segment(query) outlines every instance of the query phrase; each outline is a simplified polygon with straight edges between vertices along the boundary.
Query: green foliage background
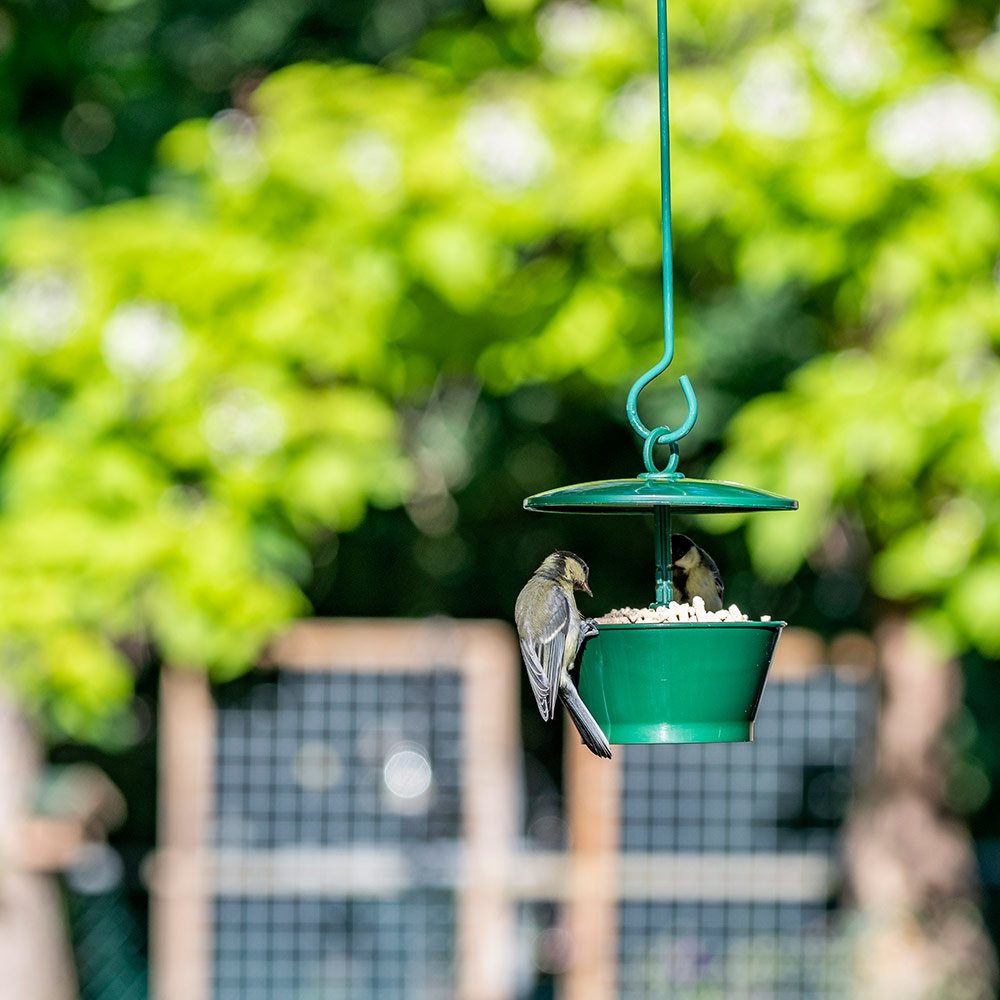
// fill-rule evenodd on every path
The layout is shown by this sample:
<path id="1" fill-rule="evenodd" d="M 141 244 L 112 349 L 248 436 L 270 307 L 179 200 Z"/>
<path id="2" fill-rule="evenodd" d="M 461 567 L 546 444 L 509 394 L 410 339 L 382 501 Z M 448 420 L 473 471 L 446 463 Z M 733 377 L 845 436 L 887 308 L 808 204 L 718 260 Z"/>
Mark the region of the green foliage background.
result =
<path id="1" fill-rule="evenodd" d="M 135 673 L 160 657 L 226 678 L 245 669 L 274 630 L 302 612 L 507 615 L 520 583 L 551 547 L 575 547 L 589 559 L 601 606 L 649 600 L 649 528 L 617 519 L 527 518 L 520 497 L 563 482 L 636 473 L 641 464 L 621 412 L 626 387 L 660 352 L 654 5 L 648 2 L 459 5 L 377 6 L 366 15 L 267 5 L 155 8 L 141 3 L 59 8 L 67 31 L 43 29 L 41 5 L 11 9 L 2 71 L 9 74 L 4 200 L 0 491 L 0 609 L 6 677 L 62 733 L 121 742 Z M 912 606 L 951 648 L 997 653 L 997 449 L 1000 46 L 993 5 L 984 3 L 677 0 L 670 5 L 678 361 L 699 389 L 703 418 L 684 446 L 682 465 L 797 495 L 799 514 L 753 518 L 746 534 L 714 541 L 735 601 L 822 628 L 870 627 L 888 601 Z M 672 374 L 643 394 L 647 423 L 679 420 L 679 395 Z M 978 762 L 955 795 L 967 809 L 981 804 L 990 787 Z M 551 738 L 526 717 L 529 748 Z M 191 113 L 162 139 L 151 175 L 152 139 Z M 52 208 L 118 201 L 65 215 Z M 967 740 L 987 759 L 990 739 Z"/>

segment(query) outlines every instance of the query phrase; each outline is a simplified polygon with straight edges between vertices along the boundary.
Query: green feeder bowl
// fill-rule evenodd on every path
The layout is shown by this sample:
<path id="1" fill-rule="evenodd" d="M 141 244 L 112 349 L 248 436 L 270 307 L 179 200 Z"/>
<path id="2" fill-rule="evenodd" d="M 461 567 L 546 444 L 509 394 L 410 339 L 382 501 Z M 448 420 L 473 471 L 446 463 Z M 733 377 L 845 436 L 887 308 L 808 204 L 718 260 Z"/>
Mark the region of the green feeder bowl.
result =
<path id="1" fill-rule="evenodd" d="M 774 650 L 784 622 L 739 622 L 733 623 L 601 624 L 599 634 L 586 642 L 580 670 L 579 687 L 582 698 L 611 743 L 676 743 L 752 741 L 754 721 Z"/>

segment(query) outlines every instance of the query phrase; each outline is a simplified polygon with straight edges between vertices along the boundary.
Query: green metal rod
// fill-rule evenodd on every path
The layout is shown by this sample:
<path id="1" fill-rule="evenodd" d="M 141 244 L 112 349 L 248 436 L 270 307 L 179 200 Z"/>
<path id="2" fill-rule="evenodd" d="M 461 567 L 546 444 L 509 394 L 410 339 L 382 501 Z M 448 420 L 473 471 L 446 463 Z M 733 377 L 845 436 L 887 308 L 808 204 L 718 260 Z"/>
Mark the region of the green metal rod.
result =
<path id="1" fill-rule="evenodd" d="M 656 577 L 656 606 L 669 604 L 672 599 L 671 560 L 671 532 L 669 507 L 665 505 L 656 506 L 654 514 Z"/>
<path id="2" fill-rule="evenodd" d="M 662 255 L 662 271 L 665 347 L 660 364 L 664 370 L 671 363 L 674 351 L 673 255 L 672 250 L 672 211 L 670 165 L 669 101 L 667 39 L 668 34 L 666 0 L 658 0 L 657 15 L 658 37 L 659 113 L 661 184 Z"/>
<path id="3" fill-rule="evenodd" d="M 664 352 L 658 363 L 637 379 L 629 391 L 626 403 L 626 414 L 634 430 L 645 440 L 656 433 L 652 444 L 670 444 L 686 436 L 693 427 L 697 417 L 697 401 L 687 376 L 681 376 L 680 381 L 688 407 L 687 415 L 681 426 L 673 430 L 657 428 L 651 432 L 644 424 L 637 413 L 637 399 L 643 388 L 664 371 L 672 363 L 674 352 L 674 314 L 669 119 L 666 0 L 658 0 L 658 51 L 660 118 L 662 249 L 663 268 L 662 273 L 664 312 Z M 646 450 L 644 457 L 648 472 L 657 471 L 651 460 L 651 447 Z M 676 456 L 672 456 L 670 468 L 676 468 Z"/>

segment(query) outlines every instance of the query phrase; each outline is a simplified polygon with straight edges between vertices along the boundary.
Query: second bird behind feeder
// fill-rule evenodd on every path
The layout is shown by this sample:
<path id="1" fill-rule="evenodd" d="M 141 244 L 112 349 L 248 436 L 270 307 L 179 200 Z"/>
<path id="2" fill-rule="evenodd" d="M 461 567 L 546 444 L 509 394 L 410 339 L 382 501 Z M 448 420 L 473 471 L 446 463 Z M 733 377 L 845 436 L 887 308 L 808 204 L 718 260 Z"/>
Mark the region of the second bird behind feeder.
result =
<path id="1" fill-rule="evenodd" d="M 693 604 L 694 598 L 699 596 L 704 602 L 706 612 L 715 612 L 723 609 L 724 584 L 717 565 L 708 553 L 686 536 L 674 533 L 671 537 L 671 580 L 673 591 L 673 600 L 680 604 Z"/>

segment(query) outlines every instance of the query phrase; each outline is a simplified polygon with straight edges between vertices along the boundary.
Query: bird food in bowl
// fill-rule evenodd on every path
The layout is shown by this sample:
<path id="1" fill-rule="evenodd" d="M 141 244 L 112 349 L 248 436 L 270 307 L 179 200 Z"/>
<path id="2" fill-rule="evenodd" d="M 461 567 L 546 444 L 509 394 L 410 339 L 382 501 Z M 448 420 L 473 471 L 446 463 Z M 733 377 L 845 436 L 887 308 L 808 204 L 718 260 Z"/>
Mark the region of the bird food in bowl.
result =
<path id="1" fill-rule="evenodd" d="M 672 743 L 752 741 L 755 716 L 778 638 L 785 624 L 765 618 L 752 622 L 734 605 L 721 611 L 708 612 L 698 596 L 690 604 L 675 604 L 649 609 L 622 608 L 596 620 L 598 634 L 588 640 L 583 649 L 579 686 L 581 697 L 610 743 Z"/>
<path id="2" fill-rule="evenodd" d="M 660 624 L 672 622 L 746 622 L 750 619 L 734 604 L 725 609 L 714 611 L 707 610 L 704 600 L 699 596 L 695 596 L 690 604 L 672 601 L 667 605 L 645 608 L 629 608 L 615 609 L 594 621 L 598 626 L 610 624 Z M 771 621 L 770 616 L 761 616 L 760 621 L 766 623 Z"/>

